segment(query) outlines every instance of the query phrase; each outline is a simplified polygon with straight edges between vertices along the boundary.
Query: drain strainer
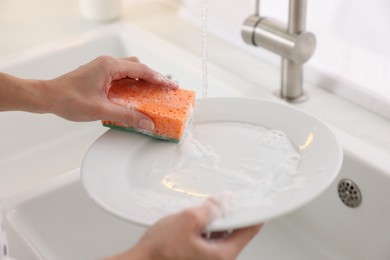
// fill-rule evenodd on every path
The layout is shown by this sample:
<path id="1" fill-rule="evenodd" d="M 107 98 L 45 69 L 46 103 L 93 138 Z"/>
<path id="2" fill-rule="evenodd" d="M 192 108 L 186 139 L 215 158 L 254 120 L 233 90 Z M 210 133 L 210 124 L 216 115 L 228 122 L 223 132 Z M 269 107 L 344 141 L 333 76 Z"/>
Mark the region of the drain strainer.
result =
<path id="1" fill-rule="evenodd" d="M 352 180 L 348 179 L 343 179 L 339 182 L 338 189 L 338 193 L 340 198 L 345 205 L 349 207 L 354 208 L 358 207 L 361 203 L 362 199 L 362 196 L 359 188 L 358 187 Z"/>

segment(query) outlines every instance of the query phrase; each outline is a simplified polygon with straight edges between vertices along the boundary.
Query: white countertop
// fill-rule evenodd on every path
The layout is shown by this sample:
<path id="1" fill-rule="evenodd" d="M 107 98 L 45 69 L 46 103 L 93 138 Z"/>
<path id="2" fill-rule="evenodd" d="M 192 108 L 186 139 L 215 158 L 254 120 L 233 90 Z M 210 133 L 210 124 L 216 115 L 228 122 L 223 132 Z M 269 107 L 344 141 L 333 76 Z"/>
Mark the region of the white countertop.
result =
<path id="1" fill-rule="evenodd" d="M 38 0 L 34 1 L 22 0 L 17 1 L 3 0 L 0 4 L 0 30 L 1 34 L 0 49 L 0 62 L 6 62 L 21 57 L 23 53 L 47 43 L 64 39 L 89 31 L 105 25 L 84 20 L 79 13 L 78 0 L 54 0 L 50 1 Z M 330 124 L 371 145 L 390 154 L 390 125 L 389 121 L 345 100 L 314 86 L 304 84 L 310 95 L 309 101 L 296 106 L 314 114 Z M 200 55 L 201 45 L 201 32 L 198 27 L 182 19 L 179 14 L 179 1 L 169 0 L 123 0 L 123 7 L 122 20 L 157 34 L 190 51 Z M 230 44 L 210 35 L 209 40 L 209 56 L 210 62 L 219 65 L 224 69 L 245 79 L 262 89 L 271 93 L 279 87 L 279 68 L 265 63 L 246 52 L 235 48 Z M 249 89 L 246 94 L 256 96 L 256 92 Z"/>

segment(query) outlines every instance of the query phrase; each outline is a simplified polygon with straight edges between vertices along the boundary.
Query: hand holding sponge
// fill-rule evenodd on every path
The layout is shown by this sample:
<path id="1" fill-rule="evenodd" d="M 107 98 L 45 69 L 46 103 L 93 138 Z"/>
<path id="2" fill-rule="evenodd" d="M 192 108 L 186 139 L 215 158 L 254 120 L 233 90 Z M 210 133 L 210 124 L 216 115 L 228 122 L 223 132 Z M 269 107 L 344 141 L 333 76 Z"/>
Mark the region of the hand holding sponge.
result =
<path id="1" fill-rule="evenodd" d="M 149 117 L 154 122 L 154 130 L 148 131 L 134 127 L 127 126 L 119 122 L 105 120 L 101 121 L 103 125 L 114 129 L 139 132 L 157 138 L 174 142 L 179 142 L 183 136 L 191 117 L 195 99 L 195 92 L 190 90 L 164 87 L 154 85 L 147 82 L 134 79 L 121 79 L 113 82 L 108 94 L 110 101 L 119 105 L 139 111 Z"/>

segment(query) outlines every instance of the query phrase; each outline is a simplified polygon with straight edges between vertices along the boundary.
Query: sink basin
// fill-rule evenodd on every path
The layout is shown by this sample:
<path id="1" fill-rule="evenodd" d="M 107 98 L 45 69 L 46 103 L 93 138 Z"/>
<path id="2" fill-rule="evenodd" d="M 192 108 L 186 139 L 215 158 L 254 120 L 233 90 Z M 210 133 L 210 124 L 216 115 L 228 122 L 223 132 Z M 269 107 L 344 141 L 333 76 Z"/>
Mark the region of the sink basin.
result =
<path id="1" fill-rule="evenodd" d="M 0 118 L 9 127 L 0 129 L 3 138 L 0 156 L 0 201 L 3 208 L 2 213 L 8 235 L 11 256 L 17 259 L 95 259 L 126 250 L 138 240 L 145 228 L 128 223 L 105 212 L 89 199 L 81 185 L 79 167 L 86 151 L 95 139 L 107 130 L 98 123 L 72 123 L 50 115 L 35 115 L 19 112 L 0 113 Z M 340 174 L 328 189 L 308 205 L 280 218 L 267 222 L 262 231 L 239 256 L 240 260 L 269 259 L 317 259 L 390 259 L 390 224 L 390 203 L 386 202 L 390 195 L 390 156 L 334 128 L 336 134 L 344 149 L 344 162 Z M 154 35 L 126 24 L 115 24 L 61 43 L 46 46 L 28 53 L 20 59 L 0 66 L 0 70 L 23 77 L 36 78 L 52 78 L 68 71 L 100 55 L 127 56 L 136 55 L 145 63 L 163 73 L 173 75 L 183 87 L 194 89 L 201 97 L 201 81 L 200 58 Z M 273 98 L 260 90 L 254 90 L 251 84 L 210 64 L 210 96 L 252 96 Z M 359 188 L 362 198 L 360 206 L 353 208 L 344 205 L 338 194 L 338 183 L 346 178 L 354 182 Z M 29 124 L 29 130 L 21 133 L 14 130 L 23 129 Z"/>
<path id="2" fill-rule="evenodd" d="M 343 167 L 336 181 L 319 197 L 304 207 L 290 214 L 267 223 L 261 232 L 238 257 L 243 260 L 277 259 L 314 259 L 318 260 L 339 259 L 388 259 L 390 255 L 388 244 L 390 240 L 390 227 L 387 222 L 390 218 L 390 206 L 386 199 L 390 196 L 390 171 L 387 163 L 390 157 L 342 133 L 337 131 L 343 143 L 345 154 Z M 6 228 L 8 232 L 11 255 L 19 259 L 94 259 L 125 250 L 135 244 L 146 228 L 131 224 L 115 217 L 104 211 L 88 198 L 80 182 L 79 169 L 76 169 L 40 185 L 29 191 L 7 200 L 3 212 Z M 349 208 L 342 203 L 337 193 L 339 181 L 345 178 L 353 180 L 362 192 L 362 204 L 356 208 Z M 370 158 L 366 157 L 361 150 L 370 154 Z M 360 149 L 356 154 L 353 149 Z"/>

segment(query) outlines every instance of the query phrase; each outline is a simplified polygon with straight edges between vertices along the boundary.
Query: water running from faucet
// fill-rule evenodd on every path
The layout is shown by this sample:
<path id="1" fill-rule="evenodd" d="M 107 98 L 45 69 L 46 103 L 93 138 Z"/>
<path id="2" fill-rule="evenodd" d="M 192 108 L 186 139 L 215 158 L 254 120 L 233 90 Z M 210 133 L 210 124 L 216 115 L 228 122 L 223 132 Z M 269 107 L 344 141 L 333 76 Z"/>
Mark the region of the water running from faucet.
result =
<path id="1" fill-rule="evenodd" d="M 208 27 L 207 29 L 208 21 L 208 0 L 202 0 L 201 2 L 202 16 L 202 77 L 203 75 L 202 97 L 207 97 L 208 95 Z"/>

